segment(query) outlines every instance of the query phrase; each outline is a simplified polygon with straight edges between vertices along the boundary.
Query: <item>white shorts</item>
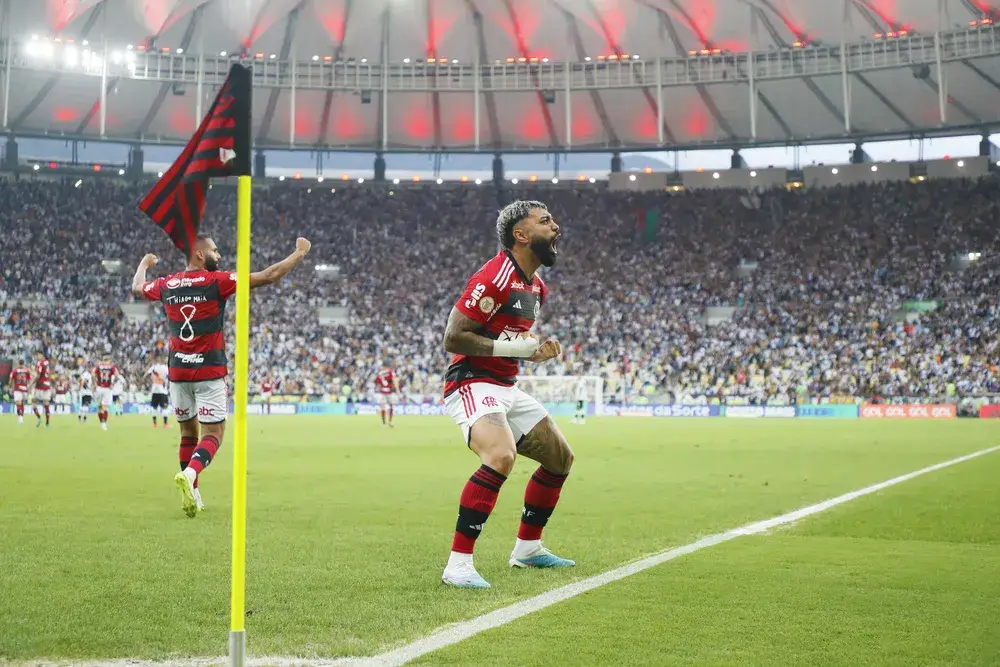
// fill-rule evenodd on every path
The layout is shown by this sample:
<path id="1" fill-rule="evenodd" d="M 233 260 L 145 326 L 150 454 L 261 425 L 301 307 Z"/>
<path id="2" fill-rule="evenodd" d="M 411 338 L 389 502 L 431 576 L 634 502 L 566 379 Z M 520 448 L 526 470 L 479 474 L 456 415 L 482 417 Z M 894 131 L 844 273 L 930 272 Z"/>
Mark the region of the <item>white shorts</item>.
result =
<path id="1" fill-rule="evenodd" d="M 175 416 L 178 422 L 185 422 L 197 417 L 200 423 L 211 424 L 224 422 L 227 418 L 228 404 L 228 384 L 225 378 L 195 382 L 172 382 L 169 387 L 170 395 L 170 403 L 174 406 Z"/>
<path id="2" fill-rule="evenodd" d="M 546 409 L 536 400 L 516 386 L 509 387 L 483 382 L 475 382 L 461 387 L 445 399 L 445 411 L 462 430 L 466 443 L 469 444 L 471 428 L 478 419 L 487 414 L 499 413 L 504 415 L 517 443 L 539 423 L 548 416 Z"/>
<path id="3" fill-rule="evenodd" d="M 98 387 L 95 392 L 96 401 L 98 405 L 109 406 L 112 404 L 112 388 Z"/>
<path id="4" fill-rule="evenodd" d="M 50 389 L 41 390 L 43 389 L 35 389 L 32 395 L 33 401 L 42 402 L 49 402 L 51 399 L 52 390 Z"/>
<path id="5" fill-rule="evenodd" d="M 68 394 L 61 394 L 57 393 L 55 397 L 55 403 L 58 405 L 64 405 L 68 404 Z"/>
<path id="6" fill-rule="evenodd" d="M 379 394 L 379 404 L 384 407 L 387 406 L 393 406 L 396 401 L 395 394 Z"/>
<path id="7" fill-rule="evenodd" d="M 14 391 L 13 394 L 13 400 L 15 404 L 24 404 L 28 397 L 28 392 Z"/>
<path id="8" fill-rule="evenodd" d="M 261 392 L 260 397 L 263 403 L 264 402 L 269 402 L 272 397 L 272 392 Z"/>

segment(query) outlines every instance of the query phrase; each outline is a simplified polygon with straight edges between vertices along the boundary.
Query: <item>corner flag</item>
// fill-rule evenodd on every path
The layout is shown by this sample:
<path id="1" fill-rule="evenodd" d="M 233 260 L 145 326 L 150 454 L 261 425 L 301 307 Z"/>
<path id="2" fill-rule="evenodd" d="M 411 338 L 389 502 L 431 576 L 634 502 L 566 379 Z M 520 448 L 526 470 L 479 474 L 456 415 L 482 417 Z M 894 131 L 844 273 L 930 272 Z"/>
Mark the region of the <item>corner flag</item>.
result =
<path id="1" fill-rule="evenodd" d="M 251 175 L 251 70 L 234 63 L 226 80 L 198 129 L 180 156 L 139 205 L 140 209 L 168 234 L 175 244 L 187 257 L 194 243 L 205 208 L 205 197 L 211 177 L 246 176 Z"/>

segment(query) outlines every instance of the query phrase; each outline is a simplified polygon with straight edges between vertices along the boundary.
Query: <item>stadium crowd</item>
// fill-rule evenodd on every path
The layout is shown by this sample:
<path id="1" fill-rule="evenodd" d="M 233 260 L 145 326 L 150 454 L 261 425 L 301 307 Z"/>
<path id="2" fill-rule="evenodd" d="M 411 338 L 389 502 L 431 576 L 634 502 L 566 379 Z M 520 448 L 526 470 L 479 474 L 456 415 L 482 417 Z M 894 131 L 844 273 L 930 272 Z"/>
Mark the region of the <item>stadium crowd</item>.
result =
<path id="1" fill-rule="evenodd" d="M 524 369 L 526 373 L 603 376 L 610 394 L 629 387 L 632 400 L 653 396 L 676 401 L 785 402 L 803 398 L 895 397 L 920 396 L 942 399 L 1000 392 L 996 363 L 1000 272 L 988 250 L 999 247 L 1000 180 L 991 178 L 884 184 L 811 191 L 614 193 L 600 186 L 518 188 L 500 193 L 489 186 L 330 187 L 277 184 L 254 192 L 252 265 L 259 268 L 288 254 L 297 235 L 313 241 L 313 254 L 280 285 L 252 296 L 251 368 L 257 377 L 281 378 L 281 392 L 355 401 L 371 392 L 374 374 L 384 361 L 395 365 L 404 391 L 419 400 L 437 400 L 448 359 L 440 343 L 446 317 L 469 275 L 498 249 L 493 225 L 498 207 L 514 198 L 540 199 L 549 205 L 564 233 L 558 266 L 544 271 L 551 299 L 542 309 L 540 332 L 561 339 L 565 353 L 559 362 Z M 101 181 L 22 180 L 0 183 L 0 333 L 5 357 L 26 358 L 44 348 L 62 375 L 107 355 L 141 388 L 141 376 L 167 343 L 163 316 L 152 306 L 150 319 L 127 317 L 120 305 L 131 301 L 130 275 L 145 252 L 162 257 L 154 276 L 184 269 L 181 254 L 135 207 L 146 188 Z M 230 267 L 234 266 L 234 189 L 215 186 L 201 230 L 212 233 Z M 331 305 L 348 308 L 348 323 L 320 325 L 315 309 Z M 732 316 L 706 321 L 706 307 L 733 307 Z M 985 251 L 967 267 L 955 258 Z"/>

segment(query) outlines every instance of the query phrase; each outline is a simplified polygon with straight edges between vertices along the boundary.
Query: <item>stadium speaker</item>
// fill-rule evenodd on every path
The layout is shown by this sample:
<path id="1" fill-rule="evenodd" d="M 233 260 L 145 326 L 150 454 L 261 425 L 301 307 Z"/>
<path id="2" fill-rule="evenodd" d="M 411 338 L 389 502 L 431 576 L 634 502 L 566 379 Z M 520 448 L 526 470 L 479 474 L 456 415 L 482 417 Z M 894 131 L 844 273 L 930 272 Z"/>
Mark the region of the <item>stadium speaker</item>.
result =
<path id="1" fill-rule="evenodd" d="M 504 179 L 504 164 L 501 156 L 498 153 L 493 160 L 493 180 L 495 184 L 499 185 L 503 183 Z"/>
<path id="2" fill-rule="evenodd" d="M 556 92 L 553 90 L 543 90 L 542 93 L 543 99 L 546 104 L 555 104 L 556 100 Z"/>
<path id="3" fill-rule="evenodd" d="M 264 152 L 258 151 L 254 157 L 254 166 L 253 173 L 254 177 L 262 179 L 266 177 L 266 158 Z"/>
<path id="4" fill-rule="evenodd" d="M 382 154 L 378 154 L 375 159 L 374 164 L 374 178 L 376 182 L 386 182 L 386 160 Z"/>
<path id="5" fill-rule="evenodd" d="M 747 165 L 742 156 L 738 150 L 733 152 L 733 154 L 731 157 L 731 169 L 735 170 L 739 170 L 746 169 Z"/>
<path id="6" fill-rule="evenodd" d="M 623 162 L 620 153 L 615 152 L 612 157 L 611 162 L 611 173 L 620 173 L 622 169 Z"/>
<path id="7" fill-rule="evenodd" d="M 18 145 L 16 140 L 10 137 L 6 142 L 3 165 L 4 170 L 14 172 L 17 170 L 19 155 Z"/>

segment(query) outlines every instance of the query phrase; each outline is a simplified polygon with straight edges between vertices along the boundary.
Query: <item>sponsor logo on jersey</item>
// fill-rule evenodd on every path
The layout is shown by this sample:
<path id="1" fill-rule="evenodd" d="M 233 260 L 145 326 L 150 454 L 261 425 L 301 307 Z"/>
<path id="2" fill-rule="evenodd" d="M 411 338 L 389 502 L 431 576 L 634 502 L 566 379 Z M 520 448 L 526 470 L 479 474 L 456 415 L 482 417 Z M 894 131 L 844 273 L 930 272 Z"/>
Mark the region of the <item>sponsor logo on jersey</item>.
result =
<path id="1" fill-rule="evenodd" d="M 204 355 L 197 353 L 184 353 L 176 352 L 175 356 L 178 362 L 188 364 L 200 364 L 204 362 Z"/>
<path id="2" fill-rule="evenodd" d="M 514 308 L 519 310 L 523 308 L 522 307 L 520 300 L 517 300 L 514 305 Z"/>
<path id="3" fill-rule="evenodd" d="M 494 407 L 498 407 L 498 401 L 492 396 L 485 396 L 482 402 L 484 406 L 492 408 Z"/>
<path id="4" fill-rule="evenodd" d="M 180 278 L 182 279 L 173 278 L 167 281 L 166 285 L 168 289 L 173 289 L 187 287 L 204 282 L 206 280 L 205 276 L 200 276 L 193 278 Z"/>
<path id="5" fill-rule="evenodd" d="M 474 289 L 470 297 L 465 304 L 467 308 L 474 308 L 479 302 L 485 292 L 486 286 L 479 282 Z"/>
<path id="6" fill-rule="evenodd" d="M 145 293 L 146 292 L 151 292 L 155 286 L 155 283 L 148 283 L 144 288 Z"/>
<path id="7" fill-rule="evenodd" d="M 525 290 L 527 289 L 526 284 L 520 281 L 515 281 L 511 283 L 511 288 L 514 289 Z"/>

